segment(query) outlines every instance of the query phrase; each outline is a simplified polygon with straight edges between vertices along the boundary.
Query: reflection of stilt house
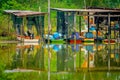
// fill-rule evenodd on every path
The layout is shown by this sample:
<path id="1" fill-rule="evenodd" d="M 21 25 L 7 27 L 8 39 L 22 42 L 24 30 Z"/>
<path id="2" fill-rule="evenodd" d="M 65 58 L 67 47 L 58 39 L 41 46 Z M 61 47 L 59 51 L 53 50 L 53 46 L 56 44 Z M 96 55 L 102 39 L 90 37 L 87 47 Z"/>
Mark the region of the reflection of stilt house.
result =
<path id="1" fill-rule="evenodd" d="M 71 52 L 69 51 L 70 49 L 69 50 L 68 45 L 63 45 L 61 49 L 61 51 L 60 49 L 57 53 L 57 71 L 74 71 L 74 59 L 72 55 L 72 50 Z"/>
<path id="2" fill-rule="evenodd" d="M 95 58 L 95 66 L 98 67 L 107 67 L 112 69 L 110 70 L 114 69 L 117 69 L 120 65 L 120 58 L 119 60 L 120 56 L 120 53 L 119 55 L 120 50 L 119 46 L 120 46 L 119 44 L 114 44 L 108 45 L 109 44 L 105 45 L 104 44 L 105 48 L 104 49 L 100 51 L 96 51 Z M 114 68 L 115 67 L 117 68 Z"/>
<path id="3" fill-rule="evenodd" d="M 13 70 L 15 68 L 20 68 L 31 69 L 35 69 L 44 70 L 45 69 L 44 64 L 44 51 L 43 47 L 42 47 L 39 45 L 25 45 L 19 44 L 18 46 L 17 44 L 16 53 L 13 57 L 13 61 L 12 64 L 13 64 L 12 66 Z"/>
<path id="4" fill-rule="evenodd" d="M 38 41 L 39 38 L 40 40 L 40 36 L 42 39 L 44 32 L 44 18 L 46 13 L 40 12 L 27 11 L 15 10 L 5 10 L 5 14 L 6 13 L 10 15 L 13 22 L 13 26 L 16 31 L 17 37 L 19 40 L 26 41 L 24 40 L 29 41 Z M 27 30 L 31 30 L 32 34 L 34 34 L 32 38 L 32 40 L 30 40 L 31 38 L 31 36 L 24 34 L 28 31 L 23 30 L 25 29 L 25 26 L 27 26 Z M 35 27 L 35 31 L 33 30 L 34 28 L 32 28 L 32 26 L 36 26 Z M 27 22 L 27 25 L 24 24 Z M 34 32 L 38 32 L 36 34 Z"/>

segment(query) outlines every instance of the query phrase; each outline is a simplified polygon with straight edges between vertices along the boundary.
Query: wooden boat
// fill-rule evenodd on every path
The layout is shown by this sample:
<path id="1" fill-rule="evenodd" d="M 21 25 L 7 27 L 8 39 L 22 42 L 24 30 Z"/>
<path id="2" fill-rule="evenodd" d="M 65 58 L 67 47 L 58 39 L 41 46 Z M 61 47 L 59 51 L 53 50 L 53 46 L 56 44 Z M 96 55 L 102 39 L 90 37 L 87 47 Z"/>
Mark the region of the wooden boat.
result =
<path id="1" fill-rule="evenodd" d="M 82 39 L 76 39 L 78 40 L 70 39 L 69 42 L 71 44 L 81 44 L 83 42 Z"/>
<path id="2" fill-rule="evenodd" d="M 40 39 L 40 37 L 38 36 L 34 37 L 36 38 L 31 39 L 30 37 L 26 36 L 17 36 L 17 40 L 28 43 L 38 43 Z"/>
<path id="3" fill-rule="evenodd" d="M 49 43 L 52 44 L 63 44 L 67 42 L 63 39 L 49 39 Z M 48 43 L 48 39 L 44 39 L 45 43 Z"/>
<path id="4" fill-rule="evenodd" d="M 52 39 L 54 40 L 50 40 L 50 43 L 55 44 L 63 44 L 67 42 L 63 39 Z"/>

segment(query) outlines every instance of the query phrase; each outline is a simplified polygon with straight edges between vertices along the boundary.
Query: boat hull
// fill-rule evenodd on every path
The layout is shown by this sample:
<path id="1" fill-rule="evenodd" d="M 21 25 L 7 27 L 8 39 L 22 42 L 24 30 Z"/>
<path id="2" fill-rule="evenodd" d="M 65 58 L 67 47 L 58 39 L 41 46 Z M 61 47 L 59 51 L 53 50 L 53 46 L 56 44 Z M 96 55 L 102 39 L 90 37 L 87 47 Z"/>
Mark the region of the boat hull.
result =
<path id="1" fill-rule="evenodd" d="M 23 37 L 17 37 L 17 41 L 18 40 L 22 42 L 31 43 L 38 43 L 39 41 L 39 39 L 27 39 Z"/>

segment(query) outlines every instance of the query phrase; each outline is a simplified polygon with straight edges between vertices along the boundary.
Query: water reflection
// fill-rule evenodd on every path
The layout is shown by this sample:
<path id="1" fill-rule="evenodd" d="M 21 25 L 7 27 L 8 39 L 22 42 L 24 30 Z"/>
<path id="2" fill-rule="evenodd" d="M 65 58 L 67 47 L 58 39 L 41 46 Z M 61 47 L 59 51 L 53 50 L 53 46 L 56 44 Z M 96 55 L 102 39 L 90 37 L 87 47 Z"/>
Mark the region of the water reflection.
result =
<path id="1" fill-rule="evenodd" d="M 12 65 L 13 63 L 12 67 L 15 68 L 22 68 L 25 69 L 23 68 L 30 69 L 37 69 L 44 70 L 44 51 L 43 47 L 38 44 L 34 44 L 33 46 L 33 44 L 29 45 L 17 44 L 16 49 L 16 54 L 14 54 L 13 59 Z"/>
<path id="2" fill-rule="evenodd" d="M 40 75 L 41 74 L 47 75 L 49 80 L 54 80 L 53 78 L 61 80 L 76 80 L 80 79 L 85 80 L 96 79 L 96 76 L 100 76 L 102 77 L 97 80 L 102 80 L 102 79 L 106 80 L 109 79 L 118 80 L 120 79 L 119 72 L 115 72 L 118 71 L 120 71 L 120 44 L 79 44 L 50 44 L 49 46 L 46 44 L 28 44 L 18 43 L 20 44 L 16 44 L 12 45 L 13 44 L 6 45 L 9 48 L 6 48 L 6 50 L 5 54 L 0 56 L 5 58 L 3 60 L 6 65 L 5 69 L 8 70 L 18 69 L 23 70 L 21 69 L 40 71 Z M 5 45 L 3 45 L 0 46 L 1 50 L 3 50 L 3 46 L 5 47 Z M 10 58 L 5 62 L 4 60 L 7 58 L 5 57 Z M 48 47 L 50 52 L 49 54 L 48 52 Z M 42 78 L 45 79 L 47 78 Z"/>

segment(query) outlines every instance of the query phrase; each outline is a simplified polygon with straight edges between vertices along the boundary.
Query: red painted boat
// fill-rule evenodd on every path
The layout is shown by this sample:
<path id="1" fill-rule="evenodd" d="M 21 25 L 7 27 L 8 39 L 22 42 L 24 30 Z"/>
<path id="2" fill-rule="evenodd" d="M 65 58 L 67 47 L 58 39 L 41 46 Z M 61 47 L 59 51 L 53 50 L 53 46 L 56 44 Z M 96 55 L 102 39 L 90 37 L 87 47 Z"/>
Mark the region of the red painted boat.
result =
<path id="1" fill-rule="evenodd" d="M 82 40 L 78 39 L 80 40 L 70 40 L 70 42 L 68 43 L 73 44 L 81 44 L 82 42 Z"/>

